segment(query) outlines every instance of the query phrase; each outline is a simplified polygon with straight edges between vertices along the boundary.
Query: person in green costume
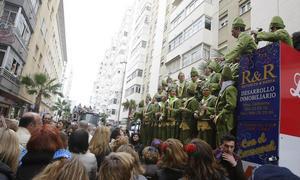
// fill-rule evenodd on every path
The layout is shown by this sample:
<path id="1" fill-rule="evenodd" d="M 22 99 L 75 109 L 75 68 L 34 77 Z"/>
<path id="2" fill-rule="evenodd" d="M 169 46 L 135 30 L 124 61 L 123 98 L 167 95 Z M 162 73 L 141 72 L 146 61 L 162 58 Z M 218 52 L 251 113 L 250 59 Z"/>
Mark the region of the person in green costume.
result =
<path id="1" fill-rule="evenodd" d="M 169 97 L 167 101 L 167 120 L 166 124 L 167 128 L 167 139 L 170 138 L 178 138 L 179 128 L 180 118 L 179 114 L 180 115 L 179 109 L 182 105 L 182 103 L 180 99 L 176 97 L 176 88 L 172 88 L 170 91 Z"/>
<path id="2" fill-rule="evenodd" d="M 156 115 L 157 112 L 159 112 L 159 105 L 156 97 L 153 97 L 151 104 L 152 108 L 151 107 L 152 111 L 150 117 L 150 122 L 151 120 L 150 127 L 151 125 L 150 134 L 150 142 L 148 143 L 151 143 L 154 138 L 157 138 L 158 132 L 158 117 Z M 159 100 L 160 102 L 160 99 Z"/>
<path id="3" fill-rule="evenodd" d="M 151 101 L 151 96 L 148 94 L 146 98 L 146 104 L 144 109 L 143 118 L 142 127 L 143 125 L 143 135 L 142 133 L 143 144 L 146 145 L 150 144 L 151 138 L 150 140 L 151 132 L 151 117 L 153 114 L 153 107 Z"/>
<path id="4" fill-rule="evenodd" d="M 187 143 L 192 139 L 196 137 L 197 133 L 197 122 L 194 117 L 194 112 L 198 109 L 199 105 L 199 103 L 195 97 L 196 88 L 196 84 L 192 83 L 188 85 L 187 91 L 188 95 L 187 99 L 184 103 L 183 107 L 180 108 L 181 118 L 182 120 L 180 126 L 179 125 L 180 131 L 179 135 L 180 134 L 179 138 L 183 143 Z"/>
<path id="5" fill-rule="evenodd" d="M 217 148 L 220 145 L 221 141 L 221 137 L 229 133 L 233 133 L 233 131 L 236 127 L 235 128 L 236 125 L 234 117 L 235 111 L 237 104 L 237 90 L 232 79 L 232 73 L 229 67 L 227 65 L 223 68 L 221 81 L 222 85 L 216 102 L 215 111 L 215 116 L 213 116 L 213 120 L 216 126 L 216 144 Z"/>
<path id="6" fill-rule="evenodd" d="M 177 97 L 182 100 L 184 101 L 186 99 L 187 95 L 187 89 L 188 83 L 185 79 L 185 74 L 183 72 L 179 72 L 178 77 L 178 81 L 179 79 L 177 86 Z"/>
<path id="7" fill-rule="evenodd" d="M 263 31 L 259 32 L 255 31 L 251 31 L 251 34 L 253 34 L 257 42 L 263 41 L 276 42 L 281 41 L 293 47 L 293 41 L 291 37 L 288 32 L 284 29 L 285 27 L 284 23 L 281 17 L 279 16 L 274 16 L 271 21 L 270 26 L 270 31 L 272 32 L 265 32 Z"/>
<path id="8" fill-rule="evenodd" d="M 215 95 L 219 95 L 218 94 L 221 88 L 220 86 L 221 72 L 220 74 L 221 68 L 221 66 L 216 61 L 212 60 L 205 69 L 205 74 L 208 75 L 207 79 L 204 85 L 205 86 L 210 86 L 211 88 L 211 94 Z M 203 91 L 202 94 L 203 96 Z"/>
<path id="9" fill-rule="evenodd" d="M 200 103 L 199 109 L 200 110 L 195 112 L 194 116 L 198 121 L 197 125 L 198 135 L 197 137 L 205 141 L 213 147 L 214 147 L 214 134 L 212 125 L 211 121 L 210 116 L 215 114 L 215 106 L 217 97 L 211 94 L 211 89 L 209 85 L 205 85 L 202 90 L 203 97 Z"/>
<path id="10" fill-rule="evenodd" d="M 254 40 L 250 35 L 245 32 L 244 33 L 245 29 L 246 25 L 245 25 L 243 20 L 239 17 L 238 17 L 234 19 L 232 26 L 232 36 L 236 38 L 237 38 L 237 45 L 229 52 L 223 57 L 221 58 L 217 58 L 218 61 L 224 61 L 225 59 L 225 62 L 230 68 L 232 72 L 232 77 L 235 82 L 239 81 L 238 80 L 239 70 L 239 62 L 242 55 L 250 55 L 253 51 L 257 49 L 257 45 Z"/>
<path id="11" fill-rule="evenodd" d="M 190 74 L 191 76 L 191 82 L 190 80 L 189 85 L 192 84 L 193 84 L 197 87 L 196 88 L 195 96 L 198 101 L 201 101 L 202 97 L 201 90 L 202 85 L 206 82 L 205 81 L 199 80 L 199 76 L 198 72 L 195 67 L 192 67 Z"/>
<path id="12" fill-rule="evenodd" d="M 158 121 L 158 134 L 156 138 L 163 140 L 165 140 L 167 139 L 166 122 L 167 114 L 166 105 L 167 97 L 166 95 L 162 95 L 161 101 L 157 104 L 159 105 L 159 109 L 157 113 L 156 114 Z"/>

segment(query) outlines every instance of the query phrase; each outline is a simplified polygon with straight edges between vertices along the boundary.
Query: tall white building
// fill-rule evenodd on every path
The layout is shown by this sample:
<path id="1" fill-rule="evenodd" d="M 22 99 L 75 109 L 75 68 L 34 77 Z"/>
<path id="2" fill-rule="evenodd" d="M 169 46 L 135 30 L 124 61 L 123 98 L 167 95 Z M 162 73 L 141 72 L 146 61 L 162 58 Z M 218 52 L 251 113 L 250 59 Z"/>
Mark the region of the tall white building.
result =
<path id="1" fill-rule="evenodd" d="M 111 47 L 107 49 L 103 59 L 100 63 L 96 79 L 94 83 L 93 94 L 91 98 L 91 103 L 94 109 L 98 112 L 105 113 L 109 115 L 108 120 L 116 121 L 119 116 L 123 83 L 125 73 L 125 69 L 127 61 L 128 48 L 132 19 L 132 9 L 128 9 L 125 14 L 121 24 L 121 28 L 115 36 L 112 41 Z"/>
<path id="2" fill-rule="evenodd" d="M 166 33 L 164 34 L 163 47 L 163 52 L 161 60 L 160 80 L 165 79 L 168 75 L 173 79 L 177 79 L 178 73 L 181 72 L 185 73 L 186 79 L 190 78 L 190 72 L 192 67 L 197 67 L 210 58 L 210 56 L 217 47 L 218 33 L 217 29 L 218 23 L 218 8 L 219 0 L 183 0 L 185 1 L 176 0 L 174 1 L 169 1 L 168 10 L 168 19 L 166 25 Z"/>
<path id="3" fill-rule="evenodd" d="M 128 99 L 129 100 L 133 100 L 137 103 L 142 100 L 143 87 L 144 81 L 143 77 L 145 73 L 144 68 L 145 70 L 145 63 L 150 55 L 147 56 L 149 43 L 151 23 L 152 21 L 151 17 L 153 0 L 136 0 L 133 10 L 133 20 L 131 34 L 130 40 L 131 38 L 128 54 L 128 58 L 126 66 L 126 73 L 125 75 L 122 102 L 124 102 Z M 122 106 L 122 112 L 119 121 L 128 117 L 128 112 Z"/>

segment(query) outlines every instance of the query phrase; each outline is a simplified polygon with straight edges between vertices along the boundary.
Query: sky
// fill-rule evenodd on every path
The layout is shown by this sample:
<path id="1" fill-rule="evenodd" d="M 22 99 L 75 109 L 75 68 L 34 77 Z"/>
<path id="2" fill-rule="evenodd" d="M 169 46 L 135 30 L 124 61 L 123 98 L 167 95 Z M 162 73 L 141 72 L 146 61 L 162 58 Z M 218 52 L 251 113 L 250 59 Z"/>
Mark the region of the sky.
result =
<path id="1" fill-rule="evenodd" d="M 109 48 L 111 44 L 111 41 L 114 35 L 122 27 L 120 27 L 123 16 L 127 8 L 128 8 L 133 4 L 134 0 L 64 0 L 65 23 L 67 47 L 68 63 L 68 67 L 72 67 L 73 71 L 73 77 L 70 95 L 71 100 L 75 101 L 76 104 L 80 103 L 83 105 L 89 105 L 90 97 L 92 93 L 93 83 L 96 77 L 97 69 L 104 55 L 105 50 Z"/>

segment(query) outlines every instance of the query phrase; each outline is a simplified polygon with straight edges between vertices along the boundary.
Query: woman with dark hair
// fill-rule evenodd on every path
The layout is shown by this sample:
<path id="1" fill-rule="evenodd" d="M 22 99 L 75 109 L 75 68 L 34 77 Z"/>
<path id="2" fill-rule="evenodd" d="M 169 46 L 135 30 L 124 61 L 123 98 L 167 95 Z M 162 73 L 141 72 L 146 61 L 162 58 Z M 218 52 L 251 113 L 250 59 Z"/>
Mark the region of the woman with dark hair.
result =
<path id="1" fill-rule="evenodd" d="M 143 144 L 141 142 L 140 138 L 140 134 L 138 133 L 133 133 L 131 136 L 130 140 L 130 144 L 132 144 L 134 148 L 134 150 L 139 154 L 140 158 L 142 153 L 143 148 Z"/>
<path id="2" fill-rule="evenodd" d="M 112 130 L 110 138 L 110 141 L 115 140 L 122 136 L 124 136 L 124 132 L 119 128 L 116 128 Z"/>
<path id="3" fill-rule="evenodd" d="M 17 180 L 23 180 L 32 179 L 35 175 L 41 172 L 52 160 L 55 152 L 60 149 L 63 149 L 63 144 L 58 129 L 47 124 L 45 126 L 39 127 L 34 131 L 33 131 L 29 140 L 27 144 L 27 152 L 21 161 L 21 165 L 17 171 Z"/>
<path id="4" fill-rule="evenodd" d="M 198 179 L 205 180 L 228 180 L 228 179 L 225 175 L 225 171 L 216 161 L 213 154 L 213 151 L 209 144 L 208 144 L 204 141 L 199 139 L 195 139 L 191 141 L 191 143 L 186 145 L 185 147 L 185 151 L 187 152 L 189 159 L 188 157 L 188 162 L 184 178 L 181 179 L 184 180 L 200 180 Z"/>
<path id="5" fill-rule="evenodd" d="M 90 179 L 92 180 L 96 179 L 97 165 L 96 156 L 88 151 L 89 143 L 88 144 L 89 135 L 87 131 L 83 129 L 78 129 L 70 135 L 69 142 L 69 149 L 73 154 L 76 158 L 77 156 L 81 162 L 85 167 L 88 173 Z"/>

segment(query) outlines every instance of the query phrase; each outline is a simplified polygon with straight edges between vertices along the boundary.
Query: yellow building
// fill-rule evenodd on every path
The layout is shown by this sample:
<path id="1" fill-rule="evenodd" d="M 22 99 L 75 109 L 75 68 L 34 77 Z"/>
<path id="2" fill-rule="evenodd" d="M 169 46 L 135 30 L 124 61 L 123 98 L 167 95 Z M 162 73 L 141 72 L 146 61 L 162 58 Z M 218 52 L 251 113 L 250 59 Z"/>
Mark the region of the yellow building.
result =
<path id="1" fill-rule="evenodd" d="M 37 14 L 36 25 L 28 46 L 28 56 L 22 74 L 23 76 L 27 75 L 31 75 L 37 73 L 44 73 L 48 75 L 51 79 L 56 78 L 58 83 L 63 81 L 63 74 L 67 60 L 66 50 L 65 29 L 64 21 L 63 0 L 50 0 L 48 1 L 42 1 L 42 4 L 41 4 Z M 40 109 L 40 112 L 49 112 L 51 107 L 56 99 L 56 97 L 52 97 L 51 99 L 43 99 Z M 26 91 L 25 87 L 22 86 L 19 93 L 21 97 L 27 100 L 33 105 L 35 101 L 35 96 L 28 95 Z"/>

